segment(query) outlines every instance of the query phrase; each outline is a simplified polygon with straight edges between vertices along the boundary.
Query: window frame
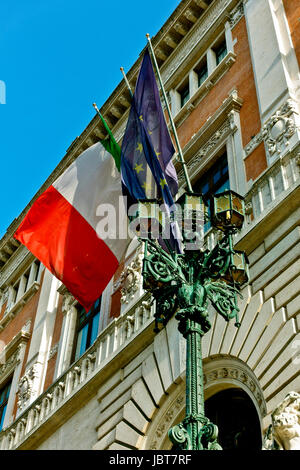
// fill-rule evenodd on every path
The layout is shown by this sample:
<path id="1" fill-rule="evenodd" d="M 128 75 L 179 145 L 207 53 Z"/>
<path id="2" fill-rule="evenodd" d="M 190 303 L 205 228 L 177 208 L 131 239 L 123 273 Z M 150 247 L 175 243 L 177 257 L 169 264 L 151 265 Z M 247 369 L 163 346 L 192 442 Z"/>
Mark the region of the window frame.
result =
<path id="1" fill-rule="evenodd" d="M 215 54 L 216 60 L 216 66 L 218 66 L 228 53 L 228 47 L 226 39 L 226 36 L 222 36 L 221 40 L 218 41 L 217 45 L 214 45 L 212 48 Z"/>
<path id="2" fill-rule="evenodd" d="M 100 313 L 102 302 L 102 296 L 100 296 L 89 311 L 90 312 L 86 312 L 83 307 L 79 304 L 75 307 L 77 311 L 77 316 L 75 332 L 74 336 L 72 356 L 71 363 L 76 362 L 95 341 L 99 334 L 100 328 Z M 87 333 L 84 341 L 85 345 L 83 347 L 82 336 L 79 343 L 79 335 L 84 329 L 88 324 Z M 95 318 L 97 318 L 97 325 L 96 334 L 93 335 L 93 331 Z"/>
<path id="3" fill-rule="evenodd" d="M 218 155 L 209 166 L 204 167 L 202 172 L 196 179 L 193 184 L 193 188 L 196 193 L 202 193 L 204 202 L 208 205 L 208 214 L 210 214 L 212 207 L 212 196 L 226 189 L 231 189 L 229 168 L 228 153 L 226 146 L 218 153 Z M 204 180 L 209 182 L 209 187 L 208 191 L 204 193 L 201 187 L 201 182 Z M 213 181 L 214 177 L 219 169 L 221 174 L 219 180 L 216 182 Z M 210 222 L 206 222 L 204 226 L 204 231 L 207 232 L 211 227 Z"/>

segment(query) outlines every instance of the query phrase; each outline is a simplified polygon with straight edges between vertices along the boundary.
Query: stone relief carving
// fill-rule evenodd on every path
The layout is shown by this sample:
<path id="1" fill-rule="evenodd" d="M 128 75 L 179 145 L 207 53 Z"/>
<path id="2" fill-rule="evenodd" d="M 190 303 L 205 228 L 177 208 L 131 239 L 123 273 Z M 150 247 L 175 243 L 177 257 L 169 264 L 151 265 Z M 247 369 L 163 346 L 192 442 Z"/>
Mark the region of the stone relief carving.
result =
<path id="1" fill-rule="evenodd" d="M 263 450 L 300 450 L 300 394 L 293 391 L 288 393 L 284 399 L 272 413 L 272 423 L 267 430 L 264 443 Z"/>
<path id="2" fill-rule="evenodd" d="M 244 15 L 244 4 L 242 0 L 231 12 L 230 15 L 230 19 L 229 21 L 231 29 L 233 28 Z"/>
<path id="3" fill-rule="evenodd" d="M 261 130 L 257 135 L 253 136 L 249 143 L 244 147 L 245 158 L 249 155 L 259 146 L 261 142 L 265 141 L 269 155 L 273 156 L 281 154 L 289 144 L 289 139 L 295 134 L 297 127 L 294 116 L 293 115 L 297 113 L 293 100 L 290 99 L 285 102 L 264 125 Z"/>
<path id="4" fill-rule="evenodd" d="M 164 439 L 168 432 L 174 420 L 178 414 L 182 409 L 185 403 L 185 392 L 183 391 L 169 407 L 166 411 L 155 430 L 154 437 L 149 448 L 151 450 L 160 450 L 162 441 Z"/>
<path id="5" fill-rule="evenodd" d="M 296 113 L 295 107 L 293 102 L 290 98 L 264 125 L 261 130 L 263 141 L 264 139 L 270 156 L 281 153 L 288 144 L 289 139 L 293 136 L 296 131 L 296 126 L 293 114 Z"/>
<path id="6" fill-rule="evenodd" d="M 18 346 L 18 347 L 14 353 L 4 362 L 4 360 L 3 359 L 3 364 L 0 363 L 0 381 L 1 381 L 3 377 L 4 377 L 14 369 L 20 358 L 20 346 Z"/>
<path id="7" fill-rule="evenodd" d="M 252 153 L 260 144 L 263 140 L 262 132 L 259 132 L 258 134 L 254 136 L 246 146 L 244 149 L 245 154 L 245 158 L 246 157 Z"/>
<path id="8" fill-rule="evenodd" d="M 211 381 L 212 382 L 218 381 L 226 378 L 233 379 L 244 384 L 249 390 L 254 398 L 260 409 L 262 416 L 265 416 L 267 412 L 265 402 L 258 383 L 255 382 L 255 379 L 248 374 L 247 371 L 241 369 L 237 367 L 221 367 L 213 370 L 203 376 L 204 385 L 209 386 Z"/>
<path id="9" fill-rule="evenodd" d="M 18 406 L 19 410 L 22 410 L 30 399 L 34 396 L 36 392 L 35 387 L 35 381 L 40 375 L 40 369 L 39 364 L 36 363 L 26 371 L 22 378 L 20 379 L 18 389 Z"/>
<path id="10" fill-rule="evenodd" d="M 133 260 L 123 271 L 120 277 L 119 282 L 121 286 L 121 304 L 127 304 L 134 299 L 136 293 L 139 289 L 141 280 L 141 276 L 143 261 L 143 253 L 141 252 L 141 248 L 139 248 Z"/>
<path id="11" fill-rule="evenodd" d="M 187 165 L 189 174 L 192 174 L 194 170 L 198 168 L 202 160 L 211 152 L 212 152 L 215 147 L 232 132 L 231 124 L 230 120 L 227 120 L 208 140 L 204 145 L 200 147 L 200 148 L 194 157 L 189 161 Z M 178 181 L 180 185 L 184 183 L 184 174 L 181 170 L 178 175 Z"/>
<path id="12" fill-rule="evenodd" d="M 76 300 L 73 296 L 66 288 L 63 289 L 59 288 L 58 290 L 63 296 L 62 307 L 62 311 L 65 315 L 77 302 Z"/>

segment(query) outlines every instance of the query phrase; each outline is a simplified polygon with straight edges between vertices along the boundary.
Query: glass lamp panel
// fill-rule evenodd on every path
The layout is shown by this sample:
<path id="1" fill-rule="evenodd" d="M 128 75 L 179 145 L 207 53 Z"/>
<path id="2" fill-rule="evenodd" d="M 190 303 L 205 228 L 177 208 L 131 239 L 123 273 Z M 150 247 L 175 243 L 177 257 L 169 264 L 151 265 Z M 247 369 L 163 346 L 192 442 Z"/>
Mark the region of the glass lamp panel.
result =
<path id="1" fill-rule="evenodd" d="M 235 252 L 232 256 L 232 263 L 234 267 L 233 266 L 232 273 L 232 277 L 234 281 L 239 283 L 242 284 L 248 280 L 248 273 L 247 266 L 245 258 L 245 254 L 242 252 Z"/>
<path id="2" fill-rule="evenodd" d="M 238 212 L 243 215 L 244 215 L 244 213 L 243 200 L 236 195 L 232 194 L 232 209 Z"/>
<path id="3" fill-rule="evenodd" d="M 235 267 L 235 269 L 244 269 L 244 257 L 242 253 L 235 252 L 232 260 Z"/>
<path id="4" fill-rule="evenodd" d="M 217 216 L 220 213 L 225 212 L 231 209 L 230 198 L 228 194 L 224 194 L 224 195 L 216 197 L 215 198 L 215 210 Z"/>

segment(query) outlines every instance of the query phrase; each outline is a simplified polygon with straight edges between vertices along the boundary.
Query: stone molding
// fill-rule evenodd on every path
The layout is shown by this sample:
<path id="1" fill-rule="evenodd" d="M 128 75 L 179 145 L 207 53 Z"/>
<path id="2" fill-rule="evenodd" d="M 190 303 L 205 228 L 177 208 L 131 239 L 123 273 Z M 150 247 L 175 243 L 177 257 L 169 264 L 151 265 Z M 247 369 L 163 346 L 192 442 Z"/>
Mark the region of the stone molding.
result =
<path id="1" fill-rule="evenodd" d="M 40 286 L 40 282 L 34 282 L 30 287 L 22 296 L 12 307 L 8 306 L 7 306 L 3 317 L 0 322 L 0 332 L 4 329 L 11 320 L 13 320 L 17 314 L 23 307 L 34 295 L 38 290 Z"/>
<path id="2" fill-rule="evenodd" d="M 266 144 L 267 149 L 270 156 L 282 154 L 289 143 L 289 139 L 295 134 L 297 128 L 294 115 L 297 114 L 293 100 L 289 99 L 267 120 L 267 121 L 262 128 L 262 137 Z"/>
<path id="3" fill-rule="evenodd" d="M 229 21 L 231 29 L 233 29 L 240 20 L 244 15 L 245 14 L 244 9 L 244 2 L 243 0 L 238 3 L 238 5 L 231 11 L 230 15 L 230 19 Z"/>
<path id="4" fill-rule="evenodd" d="M 223 383 L 231 383 L 238 386 L 249 394 L 260 413 L 261 417 L 265 417 L 267 413 L 267 409 L 262 390 L 258 381 L 254 374 L 248 366 L 239 360 L 231 358 L 224 360 L 224 367 L 221 359 L 216 358 L 212 360 L 208 367 L 207 372 L 204 364 L 204 374 L 203 378 L 205 390 L 213 386 L 222 384 Z"/>
<path id="5" fill-rule="evenodd" d="M 217 22 L 224 22 L 230 18 L 229 12 L 231 5 L 233 6 L 237 3 L 230 0 L 218 0 L 213 3 L 210 6 L 203 15 L 200 21 L 194 24 L 194 26 L 179 44 L 176 49 L 176 61 L 172 57 L 163 64 L 161 72 L 163 82 L 168 89 L 170 85 L 168 82 L 178 71 L 180 67 L 189 62 L 194 50 L 198 48 L 200 42 L 207 39 L 208 32 L 214 27 L 215 27 Z"/>
<path id="6" fill-rule="evenodd" d="M 129 304 L 135 297 L 136 292 L 139 290 L 141 282 L 142 277 L 143 255 L 143 247 L 139 247 L 132 262 L 126 267 L 121 274 L 119 282 L 121 286 L 121 304 Z"/>
<path id="7" fill-rule="evenodd" d="M 30 261 L 33 261 L 34 257 L 27 248 L 23 245 L 21 245 L 14 254 L 8 261 L 5 266 L 0 273 L 0 289 L 7 285 L 9 282 L 11 277 L 17 277 L 20 272 L 24 269 L 25 264 L 29 264 Z"/>
<path id="8" fill-rule="evenodd" d="M 18 409 L 19 411 L 25 408 L 29 400 L 36 397 L 37 390 L 35 385 L 37 380 L 40 376 L 41 372 L 41 364 L 35 363 L 27 370 L 20 380 L 18 386 Z"/>
<path id="9" fill-rule="evenodd" d="M 62 295 L 63 298 L 62 303 L 62 312 L 64 315 L 68 313 L 68 312 L 71 308 L 76 306 L 78 302 L 77 301 L 67 288 L 62 284 L 61 285 L 57 290 L 60 295 Z"/>
<path id="10" fill-rule="evenodd" d="M 14 370 L 19 363 L 21 359 L 22 349 L 22 345 L 27 342 L 30 338 L 31 334 L 30 332 L 31 320 L 29 320 L 23 327 L 19 333 L 7 344 L 1 352 L 0 373 L 0 384 L 8 377 L 12 374 Z"/>

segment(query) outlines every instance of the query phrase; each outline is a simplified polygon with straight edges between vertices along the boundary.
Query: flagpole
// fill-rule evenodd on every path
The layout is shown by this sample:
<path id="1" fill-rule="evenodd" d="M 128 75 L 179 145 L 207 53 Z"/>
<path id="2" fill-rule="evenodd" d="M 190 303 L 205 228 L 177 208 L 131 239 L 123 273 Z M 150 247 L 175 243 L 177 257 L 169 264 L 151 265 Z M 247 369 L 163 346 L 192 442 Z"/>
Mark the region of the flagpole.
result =
<path id="1" fill-rule="evenodd" d="M 188 190 L 191 192 L 193 192 L 192 186 L 190 180 L 187 169 L 187 165 L 185 160 L 183 154 L 179 141 L 176 129 L 168 101 L 162 80 L 157 62 L 149 34 L 147 33 L 146 35 L 153 60 L 162 91 L 164 99 L 167 109 L 173 133 L 176 143 L 180 160 L 183 170 Z"/>
<path id="2" fill-rule="evenodd" d="M 122 67 L 120 67 L 120 69 L 124 78 L 126 84 L 130 93 L 131 97 L 132 99 L 133 97 L 133 93 L 127 77 L 124 71 L 124 68 Z"/>
<path id="3" fill-rule="evenodd" d="M 100 118 L 106 130 L 113 140 L 116 142 L 113 136 L 109 127 L 104 118 L 100 112 L 100 110 L 98 108 L 96 103 L 93 103 L 93 106 Z"/>

